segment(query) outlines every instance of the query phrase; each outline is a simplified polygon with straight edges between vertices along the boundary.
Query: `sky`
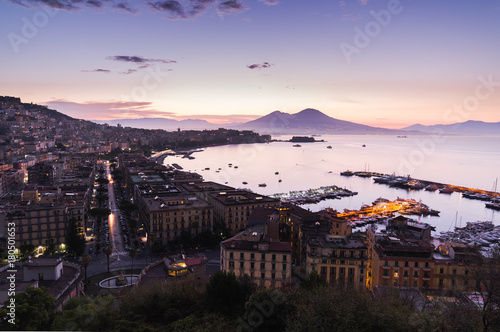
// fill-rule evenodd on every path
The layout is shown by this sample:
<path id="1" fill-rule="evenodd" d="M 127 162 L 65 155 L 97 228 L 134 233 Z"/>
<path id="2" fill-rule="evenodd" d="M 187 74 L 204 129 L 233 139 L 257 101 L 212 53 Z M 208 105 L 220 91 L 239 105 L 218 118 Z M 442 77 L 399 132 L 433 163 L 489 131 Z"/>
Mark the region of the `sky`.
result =
<path id="1" fill-rule="evenodd" d="M 380 127 L 399 128 L 419 123 L 424 125 L 445 124 L 474 120 L 500 122 L 500 0 L 418 0 L 188 0 L 164 1 L 89 0 L 0 0 L 0 95 L 20 97 L 23 101 L 42 104 L 74 117 L 89 120 L 162 117 L 173 119 L 202 119 L 218 124 L 249 121 L 277 110 L 294 114 L 306 108 L 315 108 L 334 118 Z"/>

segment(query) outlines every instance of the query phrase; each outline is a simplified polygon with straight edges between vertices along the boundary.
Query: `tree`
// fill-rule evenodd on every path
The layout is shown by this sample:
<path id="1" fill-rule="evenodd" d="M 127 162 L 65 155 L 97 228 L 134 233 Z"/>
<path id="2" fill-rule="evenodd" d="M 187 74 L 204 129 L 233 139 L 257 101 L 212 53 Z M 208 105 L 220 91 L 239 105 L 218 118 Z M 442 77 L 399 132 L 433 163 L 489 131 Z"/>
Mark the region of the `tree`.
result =
<path id="1" fill-rule="evenodd" d="M 302 281 L 301 280 L 300 287 L 302 288 L 310 290 L 320 287 L 326 286 L 327 284 L 325 280 L 314 270 Z"/>
<path id="2" fill-rule="evenodd" d="M 110 266 L 109 262 L 109 258 L 112 253 L 112 248 L 113 247 L 109 246 L 104 249 L 104 253 L 106 254 L 107 258 L 107 270 L 109 274 L 110 271 L 109 266 Z"/>
<path id="3" fill-rule="evenodd" d="M 465 255 L 466 265 L 470 267 L 473 280 L 475 283 L 474 294 L 481 306 L 482 319 L 483 327 L 483 331 L 496 331 L 500 330 L 500 245 L 498 244 L 489 250 L 488 254 L 484 254 L 478 251 L 477 248 L 470 249 Z"/>
<path id="4" fill-rule="evenodd" d="M 87 296 L 82 296 L 80 297 L 72 297 L 64 306 L 62 312 L 57 314 L 51 327 L 51 331 L 73 331 L 77 330 L 84 331 L 108 331 L 113 329 L 117 314 L 117 312 L 114 308 L 115 300 L 113 296 L 101 296 L 94 298 Z"/>
<path id="5" fill-rule="evenodd" d="M 85 247 L 85 239 L 82 234 L 78 233 L 77 220 L 74 218 L 70 218 L 67 225 L 66 236 L 66 240 L 67 250 L 71 255 L 78 256 L 82 255 L 84 251 Z"/>
<path id="6" fill-rule="evenodd" d="M 101 224 L 102 220 L 102 218 L 106 218 L 111 214 L 111 210 L 107 208 L 92 208 L 89 212 L 90 215 L 97 218 L 98 224 L 99 225 Z"/>
<path id="7" fill-rule="evenodd" d="M 85 272 L 85 279 L 84 283 L 86 286 L 87 282 L 87 268 L 90 263 L 90 256 L 86 254 L 82 257 L 82 265 L 84 266 Z"/>
<path id="8" fill-rule="evenodd" d="M 128 201 L 122 201 L 119 206 L 119 209 L 123 211 L 126 215 L 129 220 L 132 212 L 137 210 L 139 208 L 135 204 Z"/>
<path id="9" fill-rule="evenodd" d="M 133 271 L 133 266 L 134 258 L 136 257 L 136 253 L 137 253 L 136 249 L 133 248 L 129 250 L 129 256 L 130 256 L 132 260 L 131 275 L 132 277 Z"/>
<path id="10" fill-rule="evenodd" d="M 241 282 L 238 280 L 233 272 L 217 271 L 210 279 L 206 286 L 205 295 L 206 301 L 208 305 L 212 310 L 231 316 L 236 316 L 242 313 L 244 308 L 244 304 L 250 295 L 243 286 Z"/>
<path id="11" fill-rule="evenodd" d="M 47 289 L 41 288 L 28 287 L 25 292 L 20 292 L 8 298 L 4 305 L 0 310 L 0 330 L 19 330 L 23 331 L 42 330 L 48 330 L 50 326 L 54 314 L 55 298 L 47 293 Z M 15 299 L 15 315 L 14 324 L 9 323 L 8 320 L 12 318 L 9 316 L 10 310 L 8 307 L 11 302 L 11 298 Z"/>

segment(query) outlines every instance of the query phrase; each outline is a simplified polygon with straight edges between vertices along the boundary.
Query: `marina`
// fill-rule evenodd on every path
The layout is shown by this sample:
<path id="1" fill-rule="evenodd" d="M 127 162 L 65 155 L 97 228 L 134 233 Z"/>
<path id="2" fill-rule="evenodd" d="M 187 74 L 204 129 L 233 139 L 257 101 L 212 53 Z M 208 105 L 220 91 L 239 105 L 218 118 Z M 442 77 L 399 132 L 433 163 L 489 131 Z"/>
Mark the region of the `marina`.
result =
<path id="1" fill-rule="evenodd" d="M 500 241 L 500 226 L 496 226 L 490 221 L 479 221 L 475 222 L 467 222 L 466 227 L 455 227 L 454 231 L 441 232 L 436 238 L 449 242 L 472 246 L 487 247 Z"/>
<path id="2" fill-rule="evenodd" d="M 350 196 L 357 195 L 357 192 L 353 192 L 347 189 L 333 185 L 331 186 L 326 186 L 315 189 L 300 190 L 296 191 L 291 191 L 287 193 L 283 193 L 270 195 L 270 197 L 277 198 L 281 200 L 282 202 L 298 204 L 318 203 L 319 201 L 327 199 L 338 199 Z"/>

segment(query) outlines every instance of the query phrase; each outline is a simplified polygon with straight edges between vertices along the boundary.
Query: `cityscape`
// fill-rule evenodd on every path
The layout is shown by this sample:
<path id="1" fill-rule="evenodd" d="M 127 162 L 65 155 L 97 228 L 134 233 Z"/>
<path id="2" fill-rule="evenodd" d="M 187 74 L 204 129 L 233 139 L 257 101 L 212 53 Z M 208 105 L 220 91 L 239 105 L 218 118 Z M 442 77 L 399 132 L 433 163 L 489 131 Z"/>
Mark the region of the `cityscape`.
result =
<path id="1" fill-rule="evenodd" d="M 498 46 L 500 2 L 448 3 L 367 0 L 301 3 L 269 0 L 87 1 L 1 0 L 0 10 L 7 14 L 0 28 L 3 64 L 0 75 L 0 330 L 34 331 L 500 331 L 500 149 Z"/>

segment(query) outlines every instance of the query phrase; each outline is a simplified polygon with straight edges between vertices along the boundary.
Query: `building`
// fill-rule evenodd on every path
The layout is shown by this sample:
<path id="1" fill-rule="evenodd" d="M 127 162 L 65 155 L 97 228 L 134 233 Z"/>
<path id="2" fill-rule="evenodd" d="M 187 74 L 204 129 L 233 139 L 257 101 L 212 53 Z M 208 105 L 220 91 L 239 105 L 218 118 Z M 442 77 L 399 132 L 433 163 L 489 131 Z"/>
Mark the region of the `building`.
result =
<path id="1" fill-rule="evenodd" d="M 434 246 L 431 242 L 431 226 L 427 224 L 414 222 L 409 219 L 402 217 L 396 217 L 384 224 L 374 224 L 367 227 L 368 251 L 368 264 L 367 287 L 370 290 L 378 286 L 387 286 L 429 288 L 433 286 L 434 264 L 433 254 L 434 250 Z"/>
<path id="2" fill-rule="evenodd" d="M 335 285 L 355 287 L 361 289 L 365 288 L 367 269 L 367 247 L 362 239 L 343 235 L 326 234 L 322 238 L 321 236 L 314 239 L 309 239 L 307 244 L 306 265 L 306 273 L 308 274 L 315 271 L 327 281 L 331 285 Z"/>
<path id="3" fill-rule="evenodd" d="M 154 235 L 157 241 L 164 245 L 171 241 L 180 237 L 183 231 L 188 232 L 194 237 L 204 231 L 213 231 L 213 207 L 205 201 L 199 197 L 194 195 L 185 195 L 171 185 L 155 186 L 149 186 L 143 185 L 137 188 L 139 195 L 137 203 L 139 210 L 139 220 L 144 226 L 148 235 Z"/>
<path id="4" fill-rule="evenodd" d="M 291 282 L 292 266 L 292 252 L 290 242 L 279 242 L 279 220 L 271 220 L 266 224 L 258 224 L 251 226 L 242 232 L 227 240 L 221 242 L 220 267 L 222 271 L 234 272 L 237 277 L 248 275 L 252 281 L 261 286 L 268 287 L 282 287 Z"/>
<path id="5" fill-rule="evenodd" d="M 237 190 L 235 191 L 214 193 L 208 195 L 208 202 L 212 204 L 214 208 L 214 222 L 222 223 L 234 234 L 244 229 L 248 226 L 248 219 L 253 210 L 258 207 L 279 207 L 280 201 L 276 199 L 246 191 Z"/>

